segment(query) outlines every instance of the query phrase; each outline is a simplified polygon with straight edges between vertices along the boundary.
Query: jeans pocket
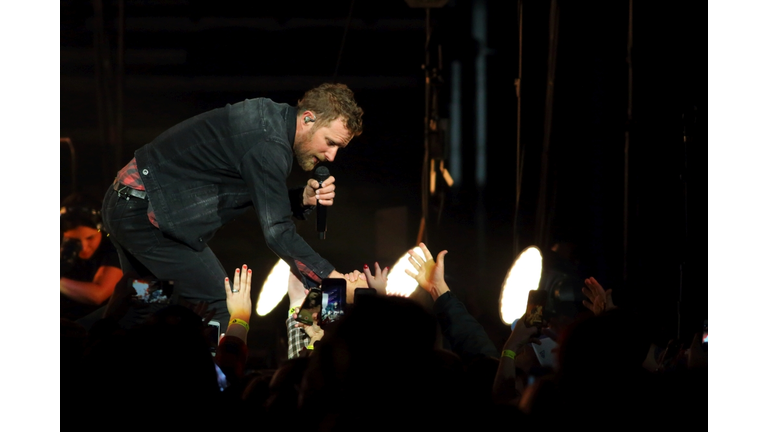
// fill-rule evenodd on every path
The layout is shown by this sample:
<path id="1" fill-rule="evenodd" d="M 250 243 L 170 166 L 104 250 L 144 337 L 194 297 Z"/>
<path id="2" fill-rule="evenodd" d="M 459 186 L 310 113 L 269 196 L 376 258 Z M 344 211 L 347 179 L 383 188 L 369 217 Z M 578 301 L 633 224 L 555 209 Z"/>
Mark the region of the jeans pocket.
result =
<path id="1" fill-rule="evenodd" d="M 104 207 L 108 214 L 103 215 L 107 226 L 111 229 L 110 234 L 125 249 L 132 254 L 144 254 L 150 251 L 158 245 L 163 237 L 159 230 L 150 223 L 147 211 L 147 201 L 136 198 L 126 199 L 118 197 L 116 193 L 112 199 L 115 203 L 114 207 Z"/>

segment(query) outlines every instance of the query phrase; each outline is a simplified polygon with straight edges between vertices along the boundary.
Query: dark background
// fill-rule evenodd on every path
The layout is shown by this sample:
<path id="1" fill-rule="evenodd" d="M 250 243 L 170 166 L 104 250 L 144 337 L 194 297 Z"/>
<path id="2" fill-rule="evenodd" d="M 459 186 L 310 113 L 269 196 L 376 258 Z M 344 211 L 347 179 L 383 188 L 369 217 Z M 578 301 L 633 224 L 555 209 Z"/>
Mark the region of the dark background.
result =
<path id="1" fill-rule="evenodd" d="M 678 335 L 688 342 L 707 316 L 707 179 L 706 6 L 685 2 L 672 6 L 635 2 L 633 7 L 632 122 L 628 121 L 628 78 L 627 51 L 629 1 L 558 1 L 559 17 L 547 174 L 543 181 L 541 169 L 545 128 L 550 1 L 523 2 L 521 142 L 525 149 L 521 198 L 515 227 L 515 178 L 518 112 L 514 81 L 518 73 L 519 50 L 517 2 L 452 1 L 430 11 L 431 49 L 441 46 L 443 84 L 438 87 L 438 111 L 447 119 L 451 84 L 450 62 L 461 64 L 461 184 L 439 188 L 446 198 L 431 197 L 426 241 L 433 254 L 447 248 L 447 282 L 500 347 L 509 333 L 498 314 L 498 298 L 504 277 L 520 249 L 536 242 L 537 219 L 543 222 L 542 248 L 564 239 L 579 243 L 583 276 L 593 275 L 607 288 L 613 288 L 617 304 L 637 310 L 659 345 Z M 390 266 L 417 240 L 421 210 L 421 182 L 424 142 L 426 9 L 410 7 L 404 0 L 263 2 L 173 0 L 77 1 L 61 1 L 61 137 L 70 137 L 76 150 L 74 179 L 69 149 L 61 147 L 61 198 L 75 189 L 101 197 L 118 169 L 130 160 L 134 151 L 174 124 L 199 113 L 248 98 L 265 97 L 293 104 L 311 87 L 329 81 L 348 83 L 364 113 L 364 133 L 353 141 L 329 168 L 337 180 L 337 197 L 328 217 L 328 240 L 318 241 L 313 220 L 297 223 L 300 234 L 343 273 L 376 262 Z M 246 263 L 254 269 L 254 292 L 278 258 L 266 246 L 253 211 L 220 230 L 210 244 L 227 270 Z M 255 362 L 271 367 L 284 350 L 286 300 L 266 317 L 253 316 L 249 342 Z M 475 59 L 479 53 L 486 53 L 487 184 L 475 184 L 477 107 Z M 486 43 L 475 40 L 472 31 L 473 8 L 486 3 Z M 628 173 L 627 253 L 625 257 L 624 173 Z M 295 166 L 288 185 L 305 184 L 308 175 Z M 541 185 L 546 185 L 544 214 L 536 215 Z M 629 131 L 629 167 L 625 172 L 625 133 Z"/>

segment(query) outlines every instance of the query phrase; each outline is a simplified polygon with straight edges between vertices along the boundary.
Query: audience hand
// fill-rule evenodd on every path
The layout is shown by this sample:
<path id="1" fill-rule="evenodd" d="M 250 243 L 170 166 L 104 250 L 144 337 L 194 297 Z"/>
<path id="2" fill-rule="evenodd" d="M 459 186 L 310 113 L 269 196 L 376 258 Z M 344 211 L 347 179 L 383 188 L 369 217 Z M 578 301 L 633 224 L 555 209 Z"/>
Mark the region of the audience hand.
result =
<path id="1" fill-rule="evenodd" d="M 207 325 L 210 321 L 215 315 L 216 309 L 207 310 L 209 305 L 207 302 L 191 302 L 184 299 L 180 297 L 179 302 L 181 305 L 186 307 L 194 312 L 203 319 L 203 325 Z"/>
<path id="2" fill-rule="evenodd" d="M 612 300 L 612 289 L 605 291 L 593 276 L 585 280 L 585 287 L 582 288 L 582 292 L 586 295 L 589 301 L 585 300 L 582 302 L 584 306 L 591 310 L 595 315 L 599 315 L 604 312 L 616 308 Z"/>
<path id="3" fill-rule="evenodd" d="M 130 308 L 133 296 L 137 294 L 136 290 L 128 283 L 129 279 L 128 275 L 124 274 L 120 281 L 116 284 L 114 292 L 108 301 L 107 306 L 104 312 L 103 318 L 107 318 L 119 321 L 126 315 Z"/>
<path id="4" fill-rule="evenodd" d="M 366 278 L 364 274 L 357 270 L 353 272 L 342 275 L 347 281 L 347 285 L 346 290 L 347 296 L 346 300 L 347 304 L 354 304 L 354 292 L 356 288 L 369 288 Z"/>
<path id="5" fill-rule="evenodd" d="M 319 325 L 317 319 L 317 313 L 312 313 L 313 325 L 309 325 L 299 322 L 295 323 L 295 327 L 302 328 L 305 332 L 310 338 L 310 341 L 308 342 L 308 346 L 313 346 L 317 341 L 321 340 L 324 335 L 324 331 Z M 293 314 L 293 318 L 296 319 L 298 318 L 298 314 Z"/>
<path id="6" fill-rule="evenodd" d="M 409 261 L 417 271 L 417 274 L 407 269 L 404 271 L 416 280 L 421 288 L 427 291 L 432 296 L 433 300 L 437 300 L 443 293 L 450 291 L 444 279 L 444 257 L 448 250 L 444 250 L 439 253 L 436 262 L 423 242 L 419 246 L 424 254 L 426 261 L 412 250 L 409 251 Z"/>
<path id="7" fill-rule="evenodd" d="M 376 274 L 372 275 L 370 269 L 367 264 L 364 267 L 364 276 L 367 282 L 368 287 L 376 289 L 377 293 L 386 294 L 387 278 L 389 268 L 387 267 L 382 271 L 377 261 L 375 264 L 375 273 Z"/>
<path id="8" fill-rule="evenodd" d="M 700 333 L 695 334 L 692 342 L 687 352 L 687 367 L 690 369 L 695 369 L 699 368 L 706 369 L 708 362 L 707 353 L 703 350 L 702 343 L 702 334 Z"/>
<path id="9" fill-rule="evenodd" d="M 289 307 L 300 307 L 302 303 L 308 292 L 303 283 L 299 278 L 292 273 L 290 273 L 289 276 L 288 285 Z"/>
<path id="10" fill-rule="evenodd" d="M 510 335 L 504 345 L 503 350 L 513 350 L 516 354 L 520 352 L 525 344 L 530 343 L 541 344 L 540 340 L 537 337 L 539 334 L 540 329 L 534 326 L 530 327 L 525 326 L 523 318 L 521 318 L 514 327 Z"/>
<path id="11" fill-rule="evenodd" d="M 229 278 L 225 278 L 224 283 L 227 307 L 230 314 L 230 320 L 239 319 L 249 323 L 252 309 L 252 303 L 250 294 L 251 290 L 251 285 L 252 271 L 244 264 L 241 269 L 236 269 L 232 285 L 230 288 Z M 229 324 L 226 331 L 227 336 L 235 336 L 241 338 L 244 342 L 247 338 L 247 331 L 245 327 L 239 324 Z"/>

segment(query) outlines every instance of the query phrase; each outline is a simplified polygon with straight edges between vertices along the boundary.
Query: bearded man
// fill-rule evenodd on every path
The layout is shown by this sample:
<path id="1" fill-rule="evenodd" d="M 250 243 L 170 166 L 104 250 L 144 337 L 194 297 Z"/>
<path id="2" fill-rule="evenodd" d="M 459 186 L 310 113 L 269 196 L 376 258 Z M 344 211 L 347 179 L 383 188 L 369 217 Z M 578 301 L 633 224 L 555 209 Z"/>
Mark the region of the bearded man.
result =
<path id="1" fill-rule="evenodd" d="M 289 190 L 285 184 L 295 156 L 299 166 L 305 171 L 312 171 L 318 163 L 334 161 L 338 151 L 362 132 L 362 109 L 357 106 L 353 92 L 344 84 L 323 84 L 306 92 L 295 107 L 265 98 L 250 99 L 206 112 L 179 123 L 136 151 L 132 160 L 120 171 L 104 196 L 102 212 L 105 227 L 119 254 L 121 268 L 125 274 L 174 281 L 174 295 L 194 303 L 204 302 L 216 310 L 214 318 L 223 323 L 229 320 L 222 283 L 228 274 L 207 244 L 219 228 L 252 207 L 256 212 L 268 247 L 291 267 L 292 272 L 307 286 L 316 286 L 325 278 L 344 278 L 333 265 L 315 252 L 297 232 L 291 216 L 304 220 L 316 205 L 331 206 L 335 196 L 335 178 L 331 176 L 321 184 L 311 178 L 305 186 Z M 348 281 L 348 289 L 365 285 L 365 280 Z"/>

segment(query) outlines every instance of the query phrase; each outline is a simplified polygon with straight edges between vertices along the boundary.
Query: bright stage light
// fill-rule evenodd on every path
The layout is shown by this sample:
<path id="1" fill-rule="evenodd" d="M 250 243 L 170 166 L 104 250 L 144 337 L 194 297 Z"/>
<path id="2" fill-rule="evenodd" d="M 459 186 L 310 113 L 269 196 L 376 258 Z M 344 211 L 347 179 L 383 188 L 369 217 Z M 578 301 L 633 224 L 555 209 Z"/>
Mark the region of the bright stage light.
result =
<path id="1" fill-rule="evenodd" d="M 525 313 L 528 300 L 529 291 L 538 289 L 542 273 L 543 259 L 540 250 L 534 246 L 530 246 L 520 253 L 510 269 L 504 282 L 499 300 L 500 314 L 502 321 L 509 326 L 514 320 L 519 318 Z"/>
<path id="2" fill-rule="evenodd" d="M 388 295 L 407 297 L 411 295 L 418 287 L 418 283 L 412 277 L 405 273 L 405 268 L 415 273 L 416 271 L 408 260 L 410 254 L 406 252 L 393 266 L 387 277 L 387 285 L 386 290 Z M 417 246 L 413 249 L 423 260 L 425 258 L 421 248 Z"/>
<path id="3" fill-rule="evenodd" d="M 265 316 L 274 309 L 288 292 L 288 284 L 290 272 L 290 266 L 281 259 L 276 264 L 273 268 L 262 286 L 256 306 L 256 313 L 260 316 Z"/>

